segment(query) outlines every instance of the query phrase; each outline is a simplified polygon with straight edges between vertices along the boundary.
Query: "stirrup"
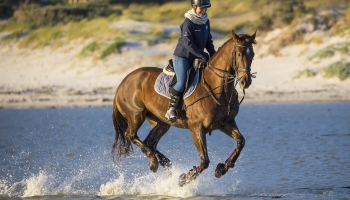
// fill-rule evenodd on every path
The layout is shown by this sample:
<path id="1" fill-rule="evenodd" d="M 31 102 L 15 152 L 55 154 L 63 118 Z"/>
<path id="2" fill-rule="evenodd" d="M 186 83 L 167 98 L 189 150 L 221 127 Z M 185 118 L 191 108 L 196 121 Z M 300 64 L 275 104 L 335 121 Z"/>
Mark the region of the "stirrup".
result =
<path id="1" fill-rule="evenodd" d="M 177 114 L 176 109 L 171 107 L 171 108 L 168 109 L 165 115 L 166 118 L 170 121 L 176 121 L 177 117 Z"/>

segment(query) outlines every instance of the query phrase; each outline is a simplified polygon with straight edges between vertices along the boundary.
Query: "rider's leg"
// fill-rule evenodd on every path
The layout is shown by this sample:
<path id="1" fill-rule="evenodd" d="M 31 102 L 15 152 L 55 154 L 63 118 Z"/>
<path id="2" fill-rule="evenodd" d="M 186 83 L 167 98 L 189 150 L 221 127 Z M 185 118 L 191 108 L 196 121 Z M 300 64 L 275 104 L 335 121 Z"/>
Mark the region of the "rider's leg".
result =
<path id="1" fill-rule="evenodd" d="M 174 89 L 172 89 L 170 93 L 170 101 L 168 109 L 165 116 L 168 120 L 173 121 L 175 121 L 177 119 L 177 115 L 176 110 L 179 104 L 182 94 L 182 92 L 177 91 Z"/>
<path id="2" fill-rule="evenodd" d="M 172 91 L 170 93 L 170 97 L 171 97 L 169 106 L 167 112 L 165 116 L 168 120 L 173 121 L 177 119 L 176 109 L 181 99 L 184 88 L 186 83 L 187 75 L 187 71 L 190 67 L 190 63 L 188 59 L 180 57 L 174 56 L 173 61 L 175 73 L 177 78 L 177 82 L 174 87 Z"/>
<path id="3" fill-rule="evenodd" d="M 174 87 L 175 90 L 181 92 L 183 91 L 186 83 L 187 75 L 187 70 L 191 67 L 190 62 L 188 59 L 180 57 L 174 56 L 173 59 L 174 68 L 177 79 L 177 82 Z"/>

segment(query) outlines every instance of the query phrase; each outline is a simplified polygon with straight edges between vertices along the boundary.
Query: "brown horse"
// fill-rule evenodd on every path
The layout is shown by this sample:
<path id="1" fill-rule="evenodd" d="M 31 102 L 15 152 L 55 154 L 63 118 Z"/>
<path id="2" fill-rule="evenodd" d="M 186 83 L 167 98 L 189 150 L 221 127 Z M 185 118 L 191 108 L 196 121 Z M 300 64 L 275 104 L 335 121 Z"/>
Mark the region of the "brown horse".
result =
<path id="1" fill-rule="evenodd" d="M 183 110 L 178 111 L 178 119 L 173 122 L 167 120 L 164 116 L 170 100 L 158 94 L 154 89 L 155 80 L 162 71 L 162 69 L 153 67 L 145 67 L 137 69 L 126 76 L 117 89 L 113 105 L 113 120 L 116 133 L 112 154 L 116 156 L 118 160 L 123 156 L 127 156 L 132 150 L 131 142 L 140 148 L 150 160 L 149 165 L 151 171 L 156 172 L 160 163 L 167 171 L 171 168 L 171 163 L 169 159 L 157 150 L 157 144 L 161 138 L 168 130 L 172 126 L 189 129 L 198 152 L 201 161 L 199 166 L 192 169 L 186 174 L 185 173 L 180 176 L 179 185 L 182 186 L 194 179 L 204 170 L 209 166 L 209 162 L 206 139 L 206 134 L 210 133 L 214 130 L 219 130 L 236 140 L 237 146 L 227 160 L 223 163 L 219 163 L 215 171 L 215 176 L 219 178 L 227 172 L 229 168 L 233 168 L 245 144 L 245 140 L 236 125 L 235 118 L 238 113 L 240 103 L 238 99 L 238 94 L 235 87 L 238 81 L 243 91 L 248 88 L 252 81 L 251 66 L 254 55 L 252 44 L 256 43 L 255 39 L 256 31 L 252 36 L 244 34 L 238 35 L 232 30 L 232 38 L 223 44 L 201 72 L 201 80 L 194 93 L 183 101 Z M 147 118 L 151 126 L 151 130 L 145 140 L 141 141 L 136 133 Z"/>

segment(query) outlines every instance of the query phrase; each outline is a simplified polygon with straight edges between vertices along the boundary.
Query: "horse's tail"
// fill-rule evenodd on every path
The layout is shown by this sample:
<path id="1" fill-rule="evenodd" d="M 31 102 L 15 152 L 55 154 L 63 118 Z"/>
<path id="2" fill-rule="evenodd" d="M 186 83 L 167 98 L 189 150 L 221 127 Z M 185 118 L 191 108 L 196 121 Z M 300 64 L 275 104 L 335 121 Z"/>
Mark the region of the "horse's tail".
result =
<path id="1" fill-rule="evenodd" d="M 126 138 L 125 135 L 126 130 L 128 126 L 128 122 L 126 118 L 122 116 L 117 107 L 116 102 L 117 101 L 114 101 L 113 106 L 113 111 L 112 118 L 116 134 L 115 136 L 115 140 L 112 148 L 112 152 L 113 160 L 115 163 L 119 161 L 120 160 L 122 156 L 128 156 L 133 149 L 132 148 L 131 141 Z"/>

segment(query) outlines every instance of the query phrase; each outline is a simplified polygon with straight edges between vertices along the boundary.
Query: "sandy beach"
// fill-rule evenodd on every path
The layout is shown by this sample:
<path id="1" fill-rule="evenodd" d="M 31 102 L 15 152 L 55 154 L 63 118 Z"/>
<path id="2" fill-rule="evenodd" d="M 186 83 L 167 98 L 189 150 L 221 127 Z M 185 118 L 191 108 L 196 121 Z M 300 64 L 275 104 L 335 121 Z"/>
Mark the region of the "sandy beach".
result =
<path id="1" fill-rule="evenodd" d="M 0 45 L 0 108 L 32 108 L 86 106 L 111 106 L 116 89 L 123 78 L 132 71 L 143 66 L 151 66 L 164 67 L 172 56 L 177 41 L 148 45 L 144 42 L 127 41 L 125 46 L 121 48 L 121 53 L 109 56 L 103 60 L 95 60 L 91 58 L 79 58 L 78 53 L 91 41 L 87 40 L 74 40 L 58 48 L 54 48 L 49 46 L 39 49 L 26 48 L 18 50 L 16 43 L 4 44 Z M 244 103 L 297 103 L 343 101 L 350 101 L 350 79 L 341 81 L 337 78 L 327 79 L 318 74 L 314 77 L 293 78 L 301 71 L 307 69 L 317 70 L 327 66 L 331 63 L 338 61 L 345 61 L 350 62 L 350 56 L 336 55 L 328 59 L 318 60 L 310 60 L 309 58 L 320 50 L 330 45 L 350 41 L 349 37 L 340 37 L 324 36 L 322 44 L 311 43 L 280 48 L 278 56 L 266 54 L 269 45 L 275 36 L 283 30 L 275 30 L 262 37 L 258 35 L 256 39 L 259 43 L 254 47 L 255 57 L 252 66 L 252 72 L 258 72 L 251 86 L 246 92 Z M 129 20 L 114 23 L 116 27 L 131 28 L 130 24 L 147 26 L 138 22 Z M 213 41 L 217 50 L 226 40 L 216 36 Z"/>

